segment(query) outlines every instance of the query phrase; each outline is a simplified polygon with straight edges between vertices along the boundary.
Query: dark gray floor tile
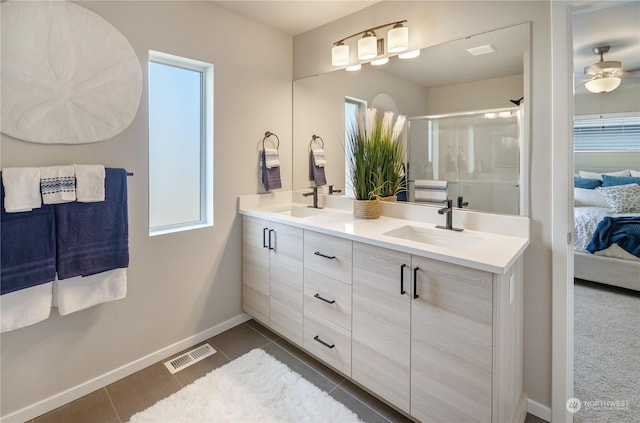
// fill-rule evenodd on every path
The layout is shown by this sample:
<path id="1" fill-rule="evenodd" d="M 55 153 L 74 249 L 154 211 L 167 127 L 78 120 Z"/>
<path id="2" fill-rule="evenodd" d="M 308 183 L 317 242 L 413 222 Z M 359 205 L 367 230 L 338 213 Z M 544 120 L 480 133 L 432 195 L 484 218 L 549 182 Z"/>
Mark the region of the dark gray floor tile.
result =
<path id="1" fill-rule="evenodd" d="M 344 380 L 339 386 L 365 404 L 386 418 L 393 422 L 404 423 L 412 422 L 412 420 L 408 418 L 393 408 L 358 386 L 350 381 Z"/>
<path id="2" fill-rule="evenodd" d="M 244 323 L 207 340 L 216 350 L 225 354 L 228 358 L 232 360 L 239 357 L 255 348 L 260 348 L 265 346 L 271 342 L 268 338 L 258 332 L 245 323 Z"/>
<path id="3" fill-rule="evenodd" d="M 149 407 L 160 400 L 165 398 L 180 389 L 180 385 L 165 367 L 162 363 L 157 363 L 114 383 L 106 387 L 107 391 L 120 418 L 123 422 L 129 420 L 132 415 Z"/>
<path id="4" fill-rule="evenodd" d="M 337 384 L 343 381 L 345 378 L 341 375 L 302 350 L 296 346 L 281 338 L 274 342 L 303 362 L 330 380 Z"/>
<path id="5" fill-rule="evenodd" d="M 173 375 L 182 387 L 187 385 L 204 376 L 213 370 L 226 364 L 231 361 L 222 353 L 218 351 L 216 353 L 180 370 Z M 205 343 L 201 343 L 192 347 L 164 360 L 163 363 L 181 355 L 204 344 Z"/>
<path id="6" fill-rule="evenodd" d="M 545 420 L 540 418 L 529 413 L 528 412 L 525 419 L 525 423 L 549 423 Z"/>
<path id="7" fill-rule="evenodd" d="M 390 423 L 387 419 L 353 396 L 340 387 L 338 387 L 330 393 L 330 396 L 347 407 L 353 412 L 358 415 L 360 419 L 367 423 Z"/>
<path id="8" fill-rule="evenodd" d="M 262 349 L 266 352 L 284 364 L 292 370 L 297 373 L 320 389 L 326 392 L 330 392 L 337 387 L 337 383 L 329 379 L 284 349 L 279 345 L 275 343 L 271 343 Z"/>
<path id="9" fill-rule="evenodd" d="M 120 421 L 113 407 L 105 390 L 101 389 L 34 419 L 34 423 L 67 423 L 71 422 L 78 423 L 119 423 Z"/>
<path id="10" fill-rule="evenodd" d="M 258 322 L 252 319 L 252 320 L 247 321 L 246 324 L 260 333 L 272 341 L 279 338 L 280 337 L 269 329 Z"/>

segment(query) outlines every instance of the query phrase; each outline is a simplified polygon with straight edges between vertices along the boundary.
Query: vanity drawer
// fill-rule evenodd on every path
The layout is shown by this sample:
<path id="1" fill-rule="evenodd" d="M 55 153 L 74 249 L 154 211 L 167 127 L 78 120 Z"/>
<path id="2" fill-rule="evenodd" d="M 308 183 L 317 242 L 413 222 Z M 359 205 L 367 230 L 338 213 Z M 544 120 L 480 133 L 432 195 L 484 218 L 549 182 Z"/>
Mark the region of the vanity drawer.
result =
<path id="1" fill-rule="evenodd" d="M 315 232 L 305 230 L 304 235 L 304 267 L 317 272 L 346 283 L 351 284 L 352 276 L 352 241 Z"/>
<path id="2" fill-rule="evenodd" d="M 348 330 L 351 330 L 352 287 L 348 284 L 334 279 L 311 270 L 305 268 L 304 275 L 304 309 L 312 312 Z"/>
<path id="3" fill-rule="evenodd" d="M 304 318 L 304 348 L 309 352 L 349 377 L 351 374 L 351 332 L 337 325 L 310 311 L 305 311 Z"/>

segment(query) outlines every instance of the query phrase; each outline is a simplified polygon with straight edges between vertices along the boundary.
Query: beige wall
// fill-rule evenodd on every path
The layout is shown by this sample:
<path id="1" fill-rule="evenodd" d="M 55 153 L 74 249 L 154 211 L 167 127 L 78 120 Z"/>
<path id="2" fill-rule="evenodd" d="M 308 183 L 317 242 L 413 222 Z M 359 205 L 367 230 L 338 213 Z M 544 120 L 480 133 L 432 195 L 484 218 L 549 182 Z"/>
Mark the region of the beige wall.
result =
<path id="1" fill-rule="evenodd" d="M 407 19 L 410 30 L 410 49 L 420 48 L 525 22 L 532 22 L 531 79 L 531 99 L 525 99 L 531 112 L 530 154 L 530 192 L 531 244 L 525 256 L 525 389 L 532 400 L 546 407 L 551 407 L 551 392 L 552 264 L 551 260 L 552 216 L 551 208 L 552 176 L 550 170 L 552 150 L 551 114 L 552 106 L 551 83 L 551 20 L 549 3 L 538 1 L 498 1 L 494 2 L 460 1 L 432 1 L 394 2 L 378 3 L 362 11 L 308 32 L 294 38 L 294 79 L 332 70 L 329 55 L 330 47 L 337 39 L 367 28 L 396 20 Z"/>
<path id="2" fill-rule="evenodd" d="M 3 416 L 86 382 L 241 314 L 241 220 L 236 211 L 237 196 L 262 191 L 258 175 L 258 145 L 267 129 L 278 134 L 281 143 L 283 188 L 291 189 L 291 109 L 292 41 L 290 37 L 230 13 L 207 2 L 90 2 L 81 4 L 98 13 L 122 32 L 132 45 L 140 60 L 145 78 L 142 100 L 137 116 L 129 128 L 112 140 L 86 145 L 48 145 L 29 143 L 2 136 L 1 147 L 2 166 L 32 166 L 77 163 L 102 163 L 111 167 L 123 167 L 136 174 L 129 178 L 130 263 L 128 293 L 125 299 L 61 317 L 54 311 L 51 318 L 35 325 L 1 335 L 1 412 Z M 147 53 L 150 49 L 214 63 L 214 134 L 214 203 L 215 227 L 153 237 L 148 237 L 147 94 L 146 89 Z"/>

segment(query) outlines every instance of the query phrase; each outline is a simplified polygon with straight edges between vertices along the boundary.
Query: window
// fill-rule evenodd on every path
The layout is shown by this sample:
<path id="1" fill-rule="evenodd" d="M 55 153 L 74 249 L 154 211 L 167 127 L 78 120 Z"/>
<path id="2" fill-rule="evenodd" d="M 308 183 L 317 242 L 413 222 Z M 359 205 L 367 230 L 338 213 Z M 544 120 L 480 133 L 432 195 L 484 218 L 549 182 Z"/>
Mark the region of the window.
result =
<path id="1" fill-rule="evenodd" d="M 213 225 L 213 65 L 150 50 L 149 58 L 149 235 L 156 235 Z"/>
<path id="2" fill-rule="evenodd" d="M 640 151 L 640 116 L 632 116 L 618 115 L 609 117 L 594 116 L 577 117 L 574 121 L 574 151 Z"/>

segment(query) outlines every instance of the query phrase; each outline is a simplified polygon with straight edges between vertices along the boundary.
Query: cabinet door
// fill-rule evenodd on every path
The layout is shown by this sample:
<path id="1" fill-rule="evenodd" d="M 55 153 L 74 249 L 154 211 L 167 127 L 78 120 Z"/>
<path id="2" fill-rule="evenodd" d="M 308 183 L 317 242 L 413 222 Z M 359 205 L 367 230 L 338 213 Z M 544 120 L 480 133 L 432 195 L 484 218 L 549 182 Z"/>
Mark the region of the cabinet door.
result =
<path id="1" fill-rule="evenodd" d="M 410 319 L 411 258 L 409 254 L 354 242 L 353 268 L 352 375 L 353 379 L 406 412 L 410 411 Z M 404 274 L 404 286 L 401 288 L 401 270 Z"/>
<path id="2" fill-rule="evenodd" d="M 268 246 L 269 228 L 269 224 L 266 220 L 243 216 L 243 307 L 244 311 L 267 326 L 269 325 L 269 252 Z"/>
<path id="3" fill-rule="evenodd" d="M 420 297 L 412 299 L 411 340 L 411 415 L 423 422 L 439 421 L 491 422 L 492 396 L 492 274 L 485 272 L 414 256 L 412 265 L 420 269 L 416 272 L 416 293 Z"/>
<path id="4" fill-rule="evenodd" d="M 271 222 L 272 234 L 272 250 L 270 250 L 270 327 L 298 345 L 302 345 L 303 329 L 303 229 Z"/>

